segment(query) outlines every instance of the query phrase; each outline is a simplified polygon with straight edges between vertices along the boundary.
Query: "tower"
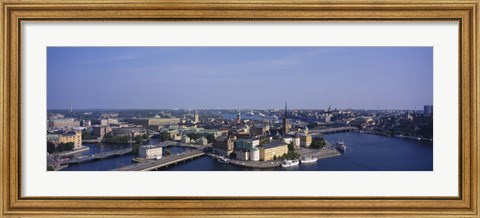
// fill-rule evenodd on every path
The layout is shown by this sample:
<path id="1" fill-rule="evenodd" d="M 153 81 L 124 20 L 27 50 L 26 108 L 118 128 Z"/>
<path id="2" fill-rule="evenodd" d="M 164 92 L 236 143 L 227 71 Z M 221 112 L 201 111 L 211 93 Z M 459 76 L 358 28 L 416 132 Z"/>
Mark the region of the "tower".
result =
<path id="1" fill-rule="evenodd" d="M 286 136 L 290 130 L 289 126 L 289 122 L 287 118 L 287 102 L 285 102 L 285 108 L 283 122 L 283 131 Z"/>
<path id="2" fill-rule="evenodd" d="M 241 123 L 241 116 L 239 111 L 237 114 L 236 122 L 237 124 Z"/>
<path id="3" fill-rule="evenodd" d="M 194 124 L 198 124 L 200 122 L 199 119 L 199 115 L 197 111 L 198 110 L 195 110 L 194 119 Z"/>

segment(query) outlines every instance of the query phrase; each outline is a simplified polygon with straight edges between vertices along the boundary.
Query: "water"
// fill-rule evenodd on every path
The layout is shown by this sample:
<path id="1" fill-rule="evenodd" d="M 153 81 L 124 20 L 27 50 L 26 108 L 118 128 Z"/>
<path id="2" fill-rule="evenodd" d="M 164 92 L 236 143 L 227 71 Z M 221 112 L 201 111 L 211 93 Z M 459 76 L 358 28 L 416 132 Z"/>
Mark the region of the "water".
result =
<path id="1" fill-rule="evenodd" d="M 300 165 L 296 167 L 287 168 L 257 169 L 246 168 L 218 162 L 209 157 L 205 156 L 180 164 L 161 169 L 169 171 L 257 171 L 265 170 L 270 171 L 283 171 L 287 170 L 292 171 L 433 171 L 433 142 L 429 141 L 422 141 L 400 138 L 394 138 L 353 132 L 326 135 L 325 139 L 334 144 L 338 139 L 342 139 L 347 145 L 347 152 L 340 156 L 322 159 L 314 163 Z M 128 155 L 117 157 L 113 157 L 108 159 L 89 162 L 71 166 L 63 170 L 108 170 L 113 169 L 124 164 L 130 164 L 133 156 Z M 178 153 L 184 151 L 185 148 L 177 147 L 170 147 L 171 153 Z M 108 149 L 108 145 L 104 145 L 102 149 Z"/>
<path id="2" fill-rule="evenodd" d="M 340 138 L 347 144 L 347 151 L 340 156 L 322 159 L 314 163 L 300 165 L 296 167 L 287 168 L 257 169 L 246 168 L 227 164 L 223 164 L 206 156 L 181 164 L 161 170 L 176 171 L 250 171 L 254 170 L 258 171 L 262 170 L 273 171 L 433 171 L 433 142 L 429 141 L 422 141 L 407 139 L 386 137 L 382 136 L 353 132 L 341 133 L 325 135 L 325 139 L 333 144 Z"/>
<path id="3" fill-rule="evenodd" d="M 134 163 L 132 160 L 135 156 L 131 154 L 127 154 L 120 156 L 114 156 L 100 160 L 94 160 L 86 162 L 79 164 L 71 164 L 66 168 L 62 169 L 62 171 L 106 171 L 111 170 Z M 82 144 L 85 146 L 89 147 L 90 149 L 84 152 L 75 154 L 75 156 L 85 156 L 93 154 L 115 150 L 125 149 L 131 146 L 127 144 L 114 144 L 98 143 L 96 144 Z M 164 148 L 163 151 L 169 150 L 173 154 L 180 153 L 185 151 L 189 148 L 180 147 L 176 146 L 171 146 L 173 147 Z M 155 144 L 156 142 L 154 139 L 149 142 Z"/>
<path id="4" fill-rule="evenodd" d="M 134 157 L 135 156 L 130 154 L 126 154 L 121 156 L 115 156 L 107 158 L 100 160 L 94 160 L 77 164 L 71 164 L 66 168 L 62 169 L 62 171 L 106 171 L 131 164 Z M 81 153 L 75 154 L 76 156 L 80 156 L 80 155 L 84 156 L 108 151 L 124 149 L 131 146 L 127 144 L 112 144 L 98 143 L 96 144 L 82 144 L 85 146 L 89 147 L 89 150 Z"/>

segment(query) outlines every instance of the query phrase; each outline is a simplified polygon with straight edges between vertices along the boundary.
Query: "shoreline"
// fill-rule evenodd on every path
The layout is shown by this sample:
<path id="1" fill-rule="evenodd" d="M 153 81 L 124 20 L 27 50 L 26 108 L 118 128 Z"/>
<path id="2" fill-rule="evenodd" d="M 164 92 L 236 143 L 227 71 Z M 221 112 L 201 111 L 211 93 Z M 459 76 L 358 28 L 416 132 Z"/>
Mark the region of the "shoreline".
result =
<path id="1" fill-rule="evenodd" d="M 426 141 L 433 141 L 433 139 L 427 138 L 418 137 L 414 136 L 410 136 L 396 135 L 392 135 L 394 136 L 379 133 L 375 132 L 365 131 L 358 131 L 358 133 L 367 134 L 375 135 L 380 136 L 392 138 L 400 138 L 413 140 Z"/>
<path id="2" fill-rule="evenodd" d="M 256 169 L 265 169 L 281 167 L 281 161 L 245 161 L 233 159 L 230 159 L 229 163 L 227 164 L 231 164 L 237 166 Z M 306 155 L 314 157 L 318 159 L 317 161 L 323 159 L 339 156 L 342 154 L 339 152 L 334 148 L 330 146 L 328 148 L 322 149 L 317 149 L 301 148 L 297 151 L 303 156 Z M 212 155 L 213 154 L 208 153 L 206 155 L 215 160 L 217 159 Z"/>

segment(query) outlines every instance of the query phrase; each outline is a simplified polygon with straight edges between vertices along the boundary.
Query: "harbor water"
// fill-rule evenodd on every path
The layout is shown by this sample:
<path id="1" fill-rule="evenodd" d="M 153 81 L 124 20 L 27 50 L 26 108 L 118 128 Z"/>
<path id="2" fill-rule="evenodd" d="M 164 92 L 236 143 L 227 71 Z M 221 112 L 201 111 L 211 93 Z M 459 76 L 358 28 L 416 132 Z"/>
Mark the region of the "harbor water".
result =
<path id="1" fill-rule="evenodd" d="M 286 168 L 254 169 L 237 166 L 221 163 L 207 156 L 203 156 L 186 162 L 160 169 L 160 171 L 248 171 L 256 170 L 279 171 L 391 171 L 433 171 L 433 142 L 401 138 L 388 137 L 355 132 L 348 132 L 325 135 L 325 139 L 333 144 L 338 140 L 343 140 L 347 146 L 346 152 L 339 156 L 319 160 L 315 163 L 301 164 L 298 166 Z M 133 155 L 122 155 L 100 160 L 94 160 L 89 162 L 78 164 L 73 164 L 62 170 L 71 171 L 82 171 L 109 170 L 128 165 L 132 163 Z M 80 155 L 87 155 L 112 149 L 121 149 L 129 145 L 112 145 L 99 143 L 101 144 L 85 144 L 91 149 Z M 168 150 L 175 154 L 183 151 L 187 148 L 177 147 L 169 147 Z"/>

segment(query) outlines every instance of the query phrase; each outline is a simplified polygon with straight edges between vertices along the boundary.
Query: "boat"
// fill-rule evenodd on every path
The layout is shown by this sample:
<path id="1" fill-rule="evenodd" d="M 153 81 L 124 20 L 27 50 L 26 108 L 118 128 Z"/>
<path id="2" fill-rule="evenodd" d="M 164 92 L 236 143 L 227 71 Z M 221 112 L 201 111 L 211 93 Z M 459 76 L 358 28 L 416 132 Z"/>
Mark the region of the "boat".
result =
<path id="1" fill-rule="evenodd" d="M 305 156 L 301 157 L 301 163 L 304 164 L 309 163 L 313 163 L 317 161 L 318 159 L 314 157 L 310 156 Z"/>
<path id="2" fill-rule="evenodd" d="M 223 157 L 219 157 L 217 160 L 219 161 L 217 162 L 224 163 L 229 163 L 230 159 L 228 158 Z"/>
<path id="3" fill-rule="evenodd" d="M 340 140 L 335 144 L 335 148 L 338 150 L 342 152 L 346 152 L 347 147 L 344 142 L 343 140 Z"/>
<path id="4" fill-rule="evenodd" d="M 299 161 L 297 160 L 284 160 L 281 164 L 282 167 L 290 167 L 297 166 L 299 165 Z"/>
<path id="5" fill-rule="evenodd" d="M 137 163 L 142 163 L 146 162 L 146 159 L 145 158 L 135 157 L 136 158 L 132 158 L 132 162 L 133 161 Z"/>

